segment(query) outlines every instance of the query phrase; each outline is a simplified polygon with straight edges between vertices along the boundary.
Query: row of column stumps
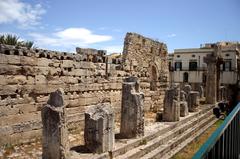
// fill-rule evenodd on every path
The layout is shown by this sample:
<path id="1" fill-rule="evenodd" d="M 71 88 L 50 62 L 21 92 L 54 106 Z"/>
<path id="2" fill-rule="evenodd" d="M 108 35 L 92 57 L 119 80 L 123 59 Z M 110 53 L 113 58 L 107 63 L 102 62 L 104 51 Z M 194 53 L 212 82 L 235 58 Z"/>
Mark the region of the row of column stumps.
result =
<path id="1" fill-rule="evenodd" d="M 179 121 L 180 119 L 180 117 L 184 117 L 188 115 L 190 111 L 191 112 L 198 112 L 199 100 L 200 97 L 203 98 L 203 88 L 201 85 L 199 89 L 201 90 L 200 93 L 197 91 L 192 91 L 192 89 L 190 85 L 184 85 L 184 86 L 181 91 L 179 85 L 173 85 L 172 87 L 167 89 L 165 93 L 164 104 L 163 115 L 162 119 L 164 120 L 162 121 L 172 122 Z"/>
<path id="2" fill-rule="evenodd" d="M 64 159 L 69 158 L 70 150 L 68 138 L 68 133 L 65 110 L 66 108 L 63 97 L 64 93 L 62 89 L 58 89 L 58 90 L 50 94 L 50 97 L 46 105 L 44 105 L 41 112 L 43 127 L 43 132 L 42 147 L 43 151 L 42 156 L 43 159 Z M 114 112 L 110 103 L 101 103 L 89 108 L 85 112 L 85 124 L 84 133 L 85 147 L 93 153 L 97 153 L 112 152 L 114 149 L 115 138 L 114 125 Z M 120 136 L 123 138 L 132 138 L 144 136 L 144 95 L 140 90 L 139 81 L 137 77 L 130 77 L 125 79 L 124 78 L 122 93 L 122 104 L 121 119 Z M 163 120 L 169 122 L 179 121 L 181 117 L 187 116 L 189 112 L 194 112 L 198 111 L 199 101 L 199 97 L 203 97 L 204 88 L 200 87 L 200 92 L 192 91 L 191 85 L 185 85 L 180 92 L 179 85 L 175 85 L 166 90 L 166 94 L 164 100 L 164 105 Z"/>
<path id="3" fill-rule="evenodd" d="M 43 153 L 42 155 L 43 159 L 64 159 L 69 158 L 69 149 L 68 132 L 66 124 L 65 104 L 63 98 L 64 93 L 62 89 L 58 89 L 58 90 L 50 94 L 50 97 L 47 103 L 43 108 L 41 113 L 42 117 L 43 129 L 43 137 L 42 141 Z M 85 147 L 89 150 L 94 153 L 98 153 L 111 152 L 114 148 L 115 137 L 114 128 L 114 111 L 109 103 L 101 103 L 97 105 L 92 107 L 91 107 L 85 111 L 85 122 L 84 135 Z M 144 101 L 144 94 L 140 90 L 139 81 L 137 77 L 130 77 L 125 79 L 123 83 L 122 96 L 122 111 L 121 122 L 120 135 L 125 138 L 132 138 L 142 136 L 144 135 L 144 109 L 143 105 Z"/>

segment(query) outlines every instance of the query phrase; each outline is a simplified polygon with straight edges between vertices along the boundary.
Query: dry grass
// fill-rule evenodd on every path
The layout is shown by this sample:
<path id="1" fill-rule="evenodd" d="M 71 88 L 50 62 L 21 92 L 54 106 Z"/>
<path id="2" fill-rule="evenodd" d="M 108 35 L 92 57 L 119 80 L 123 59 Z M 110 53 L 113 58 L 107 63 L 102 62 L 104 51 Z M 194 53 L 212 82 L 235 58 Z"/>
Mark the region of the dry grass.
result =
<path id="1" fill-rule="evenodd" d="M 204 133 L 198 138 L 185 147 L 185 148 L 174 156 L 173 155 L 172 159 L 191 159 L 198 150 L 205 142 L 211 135 L 221 124 L 223 121 L 221 120 L 219 120 L 214 124 L 208 129 L 207 129 L 205 133 Z"/>

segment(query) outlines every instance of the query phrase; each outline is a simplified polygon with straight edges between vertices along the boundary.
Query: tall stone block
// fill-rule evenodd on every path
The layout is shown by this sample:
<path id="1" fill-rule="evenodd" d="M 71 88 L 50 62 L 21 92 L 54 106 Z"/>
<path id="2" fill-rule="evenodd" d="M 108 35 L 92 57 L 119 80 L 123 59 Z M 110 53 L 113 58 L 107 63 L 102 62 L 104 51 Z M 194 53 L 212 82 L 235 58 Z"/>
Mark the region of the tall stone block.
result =
<path id="1" fill-rule="evenodd" d="M 181 101 L 180 104 L 180 117 L 184 117 L 188 115 L 189 114 L 188 109 L 188 105 L 186 101 Z"/>
<path id="2" fill-rule="evenodd" d="M 64 92 L 60 89 L 50 94 L 50 97 L 47 103 L 42 109 L 41 114 L 43 127 L 42 144 L 42 158 L 45 159 L 65 159 L 69 158 L 68 154 L 69 150 L 68 135 L 67 125 L 66 122 L 65 107 L 63 98 Z"/>
<path id="3" fill-rule="evenodd" d="M 92 152 L 97 153 L 101 153 L 111 151 L 113 150 L 115 138 L 114 129 L 114 113 L 110 105 L 105 103 L 103 104 L 101 103 L 94 107 L 90 107 L 85 113 L 85 127 L 84 132 L 85 146 Z"/>
<path id="4" fill-rule="evenodd" d="M 182 90 L 187 94 L 188 97 L 188 95 L 192 89 L 191 85 L 186 84 L 186 86 L 185 84 Z"/>
<path id="5" fill-rule="evenodd" d="M 188 99 L 188 106 L 189 112 L 194 112 L 198 111 L 199 101 L 199 92 L 195 91 L 191 91 L 189 94 Z"/>
<path id="6" fill-rule="evenodd" d="M 171 88 L 169 89 L 167 89 L 165 93 L 164 104 L 163 120 L 166 121 L 170 122 L 179 121 L 180 119 L 180 105 L 177 95 L 176 91 L 178 91 L 177 89 Z"/>
<path id="7" fill-rule="evenodd" d="M 122 88 L 122 99 L 121 118 L 121 122 L 120 133 L 122 137 L 127 138 L 131 138 L 141 136 L 145 135 L 144 134 L 144 104 L 143 106 L 144 100 L 144 95 L 140 90 L 139 82 L 137 78 L 138 77 L 129 77 L 124 80 Z"/>
<path id="8" fill-rule="evenodd" d="M 212 54 L 208 54 L 204 59 L 204 61 L 207 65 L 207 72 L 206 89 L 206 103 L 210 104 L 214 104 L 216 103 L 218 99 L 217 99 L 219 95 L 218 96 L 220 84 L 220 64 L 224 63 L 223 62 L 223 58 L 222 60 L 221 54 L 222 50 L 220 45 L 215 45 L 214 47 L 214 51 Z"/>

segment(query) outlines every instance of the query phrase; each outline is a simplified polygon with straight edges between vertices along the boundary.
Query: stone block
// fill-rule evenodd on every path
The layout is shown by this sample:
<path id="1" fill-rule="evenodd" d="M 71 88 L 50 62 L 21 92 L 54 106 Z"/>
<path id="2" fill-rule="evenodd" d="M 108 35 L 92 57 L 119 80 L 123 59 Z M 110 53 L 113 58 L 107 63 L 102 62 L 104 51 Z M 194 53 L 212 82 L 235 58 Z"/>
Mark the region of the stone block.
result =
<path id="1" fill-rule="evenodd" d="M 41 113 L 42 119 L 43 128 L 42 143 L 42 152 L 43 150 L 42 157 L 44 159 L 65 159 L 69 158 L 69 151 L 68 134 L 66 118 L 64 101 L 63 98 L 64 92 L 60 89 L 50 94 L 50 97 L 47 103 L 42 109 Z"/>
<path id="2" fill-rule="evenodd" d="M 121 120 L 121 124 L 120 133 L 122 137 L 129 138 L 137 137 L 145 135 L 144 134 L 144 94 L 140 91 L 139 82 L 137 78 L 138 77 L 129 77 L 124 80 L 122 87 L 122 101 Z"/>
<path id="3" fill-rule="evenodd" d="M 176 99 L 179 99 L 175 96 L 177 95 L 176 90 L 175 88 L 169 88 L 171 89 L 167 89 L 165 93 L 164 103 L 163 120 L 168 122 L 172 122 L 179 121 L 180 119 L 180 104 L 178 100 Z"/>
<path id="4" fill-rule="evenodd" d="M 195 91 L 190 91 L 190 94 L 189 92 L 187 103 L 188 101 L 188 106 L 189 112 L 194 112 L 198 111 L 199 101 L 199 92 Z"/>
<path id="5" fill-rule="evenodd" d="M 85 113 L 85 122 L 84 135 L 85 145 L 91 152 L 98 153 L 102 153 L 112 151 L 114 146 L 114 137 L 115 139 L 114 130 L 114 113 L 110 105 L 111 104 L 98 104 L 98 105 L 94 107 L 90 107 Z"/>
<path id="6" fill-rule="evenodd" d="M 187 102 L 183 101 L 181 101 L 180 104 L 180 117 L 184 117 L 188 115 L 189 114 L 188 109 L 188 107 Z"/>

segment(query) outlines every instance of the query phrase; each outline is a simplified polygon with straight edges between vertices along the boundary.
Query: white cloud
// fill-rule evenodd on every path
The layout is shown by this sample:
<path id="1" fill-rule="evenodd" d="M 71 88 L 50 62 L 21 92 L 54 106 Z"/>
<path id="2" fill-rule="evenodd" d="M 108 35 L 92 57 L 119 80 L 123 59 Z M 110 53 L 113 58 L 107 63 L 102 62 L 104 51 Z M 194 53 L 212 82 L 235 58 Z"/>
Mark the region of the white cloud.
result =
<path id="1" fill-rule="evenodd" d="M 37 25 L 39 24 L 39 20 L 41 19 L 41 15 L 45 13 L 45 11 L 42 7 L 41 4 L 32 5 L 27 3 L 22 2 L 19 0 L 0 0 L 0 24 L 4 24 L 11 23 L 15 22 L 19 24 L 21 28 L 22 27 L 25 28 Z"/>
<path id="2" fill-rule="evenodd" d="M 29 33 L 30 36 L 33 37 L 34 40 L 37 46 L 42 47 L 48 48 L 51 47 L 61 47 L 62 49 L 69 50 L 70 48 L 74 48 L 78 46 L 81 47 L 86 47 L 92 44 L 109 41 L 110 39 L 111 41 L 112 37 L 107 35 L 101 35 L 95 34 L 91 31 L 85 28 L 68 28 L 63 30 L 55 32 L 51 34 L 46 35 L 38 33 Z"/>
<path id="3" fill-rule="evenodd" d="M 107 46 L 102 48 L 103 50 L 107 50 L 108 53 L 122 53 L 123 49 L 123 46 L 121 45 L 115 45 L 111 46 Z"/>
<path id="4" fill-rule="evenodd" d="M 172 38 L 177 36 L 177 35 L 173 33 L 166 36 L 169 38 Z"/>

